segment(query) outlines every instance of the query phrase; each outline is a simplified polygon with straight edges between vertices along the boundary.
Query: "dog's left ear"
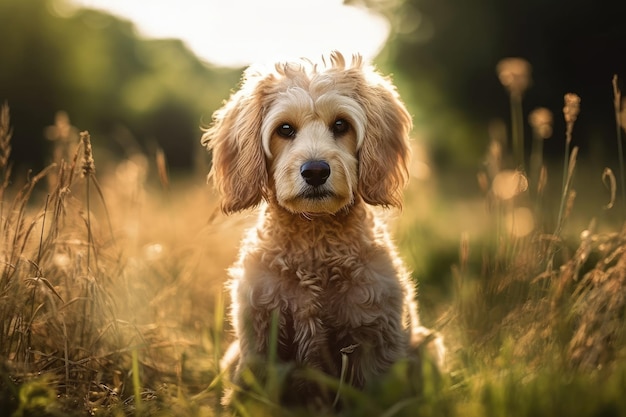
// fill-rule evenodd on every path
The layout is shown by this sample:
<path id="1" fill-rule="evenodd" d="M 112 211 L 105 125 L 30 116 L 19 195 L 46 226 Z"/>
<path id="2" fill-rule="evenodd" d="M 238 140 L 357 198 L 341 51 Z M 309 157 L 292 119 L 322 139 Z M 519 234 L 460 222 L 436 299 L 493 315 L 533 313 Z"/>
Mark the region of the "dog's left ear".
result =
<path id="1" fill-rule="evenodd" d="M 202 144 L 212 151 L 212 166 L 210 174 L 222 198 L 221 208 L 224 213 L 232 213 L 256 206 L 264 198 L 267 185 L 267 176 L 266 163 L 261 141 L 261 127 L 264 110 L 264 100 L 267 95 L 267 86 L 271 84 L 271 77 L 261 77 L 260 74 L 245 73 L 241 89 L 232 95 L 222 108 L 215 112 L 212 125 L 202 137 Z"/>
<path id="2" fill-rule="evenodd" d="M 363 142 L 358 153 L 359 166 L 358 185 L 359 193 L 367 203 L 374 205 L 402 207 L 402 191 L 409 179 L 408 168 L 410 155 L 409 134 L 412 127 L 411 117 L 401 100 L 392 82 L 374 72 L 365 77 L 359 85 L 357 98 L 365 110 L 367 123 L 364 134 Z"/>

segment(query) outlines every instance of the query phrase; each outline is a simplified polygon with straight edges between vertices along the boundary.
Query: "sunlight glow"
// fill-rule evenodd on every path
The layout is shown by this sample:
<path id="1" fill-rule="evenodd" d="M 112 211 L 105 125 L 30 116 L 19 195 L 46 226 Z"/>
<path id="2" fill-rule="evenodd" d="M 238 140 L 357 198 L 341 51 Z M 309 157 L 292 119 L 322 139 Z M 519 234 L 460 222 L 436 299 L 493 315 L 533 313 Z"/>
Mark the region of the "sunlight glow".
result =
<path id="1" fill-rule="evenodd" d="M 534 230 L 535 224 L 533 213 L 528 207 L 517 207 L 505 216 L 505 223 L 509 232 L 512 236 L 520 238 L 528 235 Z"/>
<path id="2" fill-rule="evenodd" d="M 132 21 L 141 35 L 148 38 L 179 38 L 203 60 L 216 65 L 236 67 L 247 65 L 254 62 L 269 63 L 290 58 L 307 57 L 316 60 L 322 55 L 336 49 L 345 54 L 360 53 L 367 59 L 373 59 L 380 51 L 389 35 L 390 25 L 386 19 L 364 8 L 344 5 L 341 0 L 204 0 L 69 0 L 74 6 L 98 9 Z"/>
<path id="3" fill-rule="evenodd" d="M 492 183 L 492 189 L 495 196 L 502 200 L 508 200 L 527 190 L 528 188 L 528 181 L 522 172 L 515 170 L 503 170 L 497 174 Z"/>

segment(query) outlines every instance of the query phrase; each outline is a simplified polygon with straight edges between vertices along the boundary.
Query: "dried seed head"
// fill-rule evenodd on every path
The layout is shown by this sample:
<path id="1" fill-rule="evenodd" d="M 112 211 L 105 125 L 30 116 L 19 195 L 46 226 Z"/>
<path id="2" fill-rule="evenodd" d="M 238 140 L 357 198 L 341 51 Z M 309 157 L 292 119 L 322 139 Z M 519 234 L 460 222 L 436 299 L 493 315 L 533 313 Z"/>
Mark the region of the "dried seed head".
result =
<path id="1" fill-rule="evenodd" d="M 84 131 L 80 133 L 80 138 L 83 144 L 84 151 L 83 152 L 83 157 L 81 169 L 81 173 L 83 177 L 87 177 L 95 174 L 95 163 L 93 157 L 92 148 L 90 140 L 90 136 L 88 131 Z"/>
<path id="2" fill-rule="evenodd" d="M 563 110 L 564 118 L 566 122 L 566 143 L 568 144 L 571 142 L 572 138 L 573 127 L 578 115 L 580 111 L 580 103 L 581 99 L 577 94 L 569 93 L 564 95 L 564 106 Z"/>
<path id="3" fill-rule="evenodd" d="M 526 207 L 517 207 L 505 216 L 505 223 L 509 232 L 512 236 L 520 238 L 526 236 L 532 232 L 535 227 L 535 221 L 531 210 Z"/>
<path id="4" fill-rule="evenodd" d="M 528 186 L 528 181 L 522 172 L 514 170 L 504 170 L 497 174 L 492 183 L 492 190 L 495 196 L 502 200 L 508 200 L 527 190 Z"/>
<path id="5" fill-rule="evenodd" d="M 566 123 L 571 124 L 575 122 L 580 111 L 580 104 L 581 100 L 579 96 L 575 94 L 571 93 L 567 93 L 564 97 L 564 105 L 563 112 Z"/>
<path id="6" fill-rule="evenodd" d="M 498 62 L 496 69 L 500 82 L 509 92 L 512 97 L 521 98 L 523 94 L 530 85 L 531 83 L 531 74 L 532 68 L 529 62 L 522 58 L 505 58 Z"/>
<path id="7" fill-rule="evenodd" d="M 567 198 L 565 209 L 565 213 L 564 218 L 569 218 L 570 215 L 573 209 L 575 200 L 577 194 L 575 190 L 571 190 L 568 195 Z"/>
<path id="8" fill-rule="evenodd" d="M 529 118 L 529 122 L 537 138 L 543 139 L 547 139 L 552 136 L 552 132 L 553 116 L 551 111 L 546 108 L 537 108 L 530 113 Z"/>

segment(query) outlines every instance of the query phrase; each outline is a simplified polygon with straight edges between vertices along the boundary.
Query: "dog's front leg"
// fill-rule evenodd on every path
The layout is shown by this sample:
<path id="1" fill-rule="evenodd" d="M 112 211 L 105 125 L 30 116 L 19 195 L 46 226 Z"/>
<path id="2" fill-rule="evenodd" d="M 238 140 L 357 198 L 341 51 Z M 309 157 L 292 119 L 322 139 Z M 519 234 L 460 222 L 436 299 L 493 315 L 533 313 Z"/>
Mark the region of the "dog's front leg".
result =
<path id="1" fill-rule="evenodd" d="M 224 406 L 230 406 L 234 399 L 238 398 L 253 386 L 263 386 L 267 379 L 267 363 L 268 341 L 267 337 L 261 337 L 268 335 L 271 321 L 271 312 L 265 309 L 252 308 L 248 305 L 244 306 L 234 303 L 231 312 L 237 338 L 231 345 L 220 362 L 222 369 L 230 368 L 230 375 L 233 386 L 226 388 L 221 401 Z"/>
<path id="2" fill-rule="evenodd" d="M 258 382 L 262 382 L 265 378 L 266 370 L 266 364 L 268 352 L 268 337 L 270 329 L 271 317 L 271 312 L 265 309 L 254 308 L 247 306 L 240 309 L 238 313 L 238 322 L 237 335 L 239 346 L 239 359 L 234 376 L 234 383 L 245 389 L 249 384 L 245 382 L 243 373 L 249 371 Z"/>
<path id="3" fill-rule="evenodd" d="M 394 269 L 386 270 L 378 265 L 378 268 L 363 269 L 363 275 L 345 285 L 339 287 L 333 301 L 336 308 L 332 317 L 338 336 L 334 342 L 333 351 L 337 354 L 345 355 L 348 362 L 353 386 L 362 387 L 369 380 L 386 372 L 394 362 L 406 355 L 410 335 L 405 323 L 407 314 L 404 303 L 405 294 Z"/>
<path id="4" fill-rule="evenodd" d="M 265 380 L 267 364 L 270 332 L 273 312 L 279 308 L 279 298 L 277 292 L 272 284 L 271 274 L 259 274 L 260 267 L 242 269 L 230 269 L 233 280 L 231 284 L 231 294 L 233 302 L 231 309 L 231 314 L 239 347 L 239 360 L 233 375 L 233 382 L 244 389 L 249 386 L 251 381 L 246 383 L 244 373 L 249 372 L 256 381 L 262 384 Z M 257 271 L 253 275 L 248 271 Z"/>

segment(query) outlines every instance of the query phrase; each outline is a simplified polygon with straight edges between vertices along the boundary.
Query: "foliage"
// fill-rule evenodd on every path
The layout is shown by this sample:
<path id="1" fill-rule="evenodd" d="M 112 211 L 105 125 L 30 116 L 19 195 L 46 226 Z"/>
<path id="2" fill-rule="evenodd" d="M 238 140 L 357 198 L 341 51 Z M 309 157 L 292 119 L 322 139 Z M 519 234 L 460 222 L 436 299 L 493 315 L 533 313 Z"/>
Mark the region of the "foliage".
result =
<path id="1" fill-rule="evenodd" d="M 380 57 L 380 63 L 392 72 L 413 112 L 417 129 L 433 150 L 442 171 L 450 167 L 457 169 L 464 166 L 475 170 L 477 161 L 488 142 L 487 126 L 492 119 L 509 120 L 507 97 L 494 81 L 497 61 L 508 56 L 522 57 L 533 64 L 533 77 L 531 87 L 525 97 L 525 119 L 531 109 L 542 106 L 555 113 L 560 111 L 562 94 L 574 89 L 586 101 L 585 123 L 578 127 L 581 148 L 595 159 L 606 161 L 614 157 L 614 153 L 596 143 L 605 143 L 614 133 L 611 115 L 611 77 L 615 72 L 623 78 L 626 69 L 620 53 L 624 30 L 619 14 L 609 7 L 589 8 L 587 0 L 551 1 L 533 0 L 506 2 L 495 0 L 388 0 L 374 3 L 396 6 L 392 22 L 395 33 Z M 548 143 L 546 157 L 559 162 L 561 148 Z M 554 126 L 560 130 L 564 121 L 556 118 Z"/>
<path id="2" fill-rule="evenodd" d="M 148 40 L 139 38 L 130 22 L 93 10 L 80 10 L 68 16 L 58 14 L 65 0 L 1 0 L 0 5 L 0 36 L 3 46 L 0 50 L 0 96 L 11 103 L 14 121 L 21 126 L 14 138 L 14 155 L 23 170 L 33 167 L 43 167 L 48 161 L 45 149 L 44 128 L 54 123 L 55 115 L 60 109 L 66 111 L 77 125 L 89 126 L 96 139 L 96 145 L 121 156 L 139 150 L 152 154 L 157 146 L 165 150 L 171 167 L 189 169 L 195 161 L 200 126 L 209 124 L 212 111 L 216 109 L 240 76 L 240 71 L 215 68 L 203 63 L 178 40 Z"/>
<path id="3" fill-rule="evenodd" d="M 22 189 L 12 190 L 4 180 L 1 223 L 3 270 L 0 280 L 0 356 L 0 404 L 14 416 L 44 415 L 157 416 L 212 416 L 224 413 L 219 404 L 222 389 L 229 384 L 218 363 L 229 336 L 224 320 L 223 271 L 234 257 L 240 230 L 251 221 L 248 217 L 221 218 L 213 195 L 179 183 L 171 185 L 163 162 L 150 163 L 141 153 L 121 162 L 105 162 L 106 171 L 96 170 L 97 161 L 87 131 L 79 134 L 60 123 L 55 128 L 55 164 L 28 178 Z M 523 159 L 507 156 L 506 145 L 496 137 L 489 148 L 482 179 L 488 211 L 478 239 L 462 235 L 456 261 L 447 261 L 451 270 L 449 296 L 429 305 L 431 320 L 446 337 L 449 353 L 447 369 L 438 369 L 423 351 L 423 362 L 398 362 L 389 373 L 360 391 L 341 387 L 339 410 L 286 408 L 277 404 L 289 367 L 269 361 L 267 384 L 250 380 L 253 391 L 234 407 L 237 415 L 306 416 L 481 416 L 626 415 L 626 403 L 622 391 L 626 378 L 623 313 L 626 306 L 625 232 L 619 231 L 598 232 L 593 221 L 577 242 L 568 234 L 576 164 L 576 148 L 571 149 L 561 191 L 557 192 L 558 221 L 546 215 L 545 174 L 527 179 L 523 167 L 515 171 L 507 167 Z M 440 227 L 430 230 L 432 241 L 451 228 L 439 207 L 424 207 L 409 193 L 406 222 L 399 226 L 403 251 L 415 263 L 425 262 L 427 244 L 416 240 L 422 224 Z M 2 175 L 10 176 L 11 136 L 8 107 L 1 111 Z M 320 373 L 307 373 L 308 377 L 336 389 L 341 383 Z M 146 182 L 150 169 L 157 171 L 161 188 Z M 47 182 L 47 197 L 36 191 L 36 183 Z M 442 198 L 435 192 L 421 190 L 421 197 Z M 531 228 L 528 217 L 518 217 L 521 208 L 531 213 Z M 427 211 L 417 215 L 412 208 Z"/>
<path id="4" fill-rule="evenodd" d="M 203 114 L 207 115 L 235 84 L 240 72 L 211 69 L 195 60 L 179 42 L 138 40 L 130 24 L 90 10 L 62 18 L 54 14 L 53 0 L 4 0 L 0 5 L 0 95 L 9 98 L 15 114 L 12 130 L 7 105 L 0 113 L 0 408 L 10 416 L 71 415 L 122 416 L 211 416 L 227 414 L 220 406 L 221 392 L 229 383 L 219 362 L 230 336 L 224 313 L 223 272 L 234 258 L 241 230 L 254 219 L 247 214 L 224 219 L 219 213 L 215 195 L 204 187 L 204 171 L 185 181 L 169 178 L 164 155 L 172 156 L 176 137 L 191 143 Z M 361 391 L 343 387 L 338 410 L 313 410 L 281 407 L 276 399 L 291 387 L 284 383 L 289 366 L 269 362 L 267 384 L 257 383 L 247 399 L 236 405 L 234 412 L 244 416 L 555 416 L 626 416 L 625 384 L 626 235 L 616 189 L 624 189 L 623 171 L 618 179 L 607 169 L 601 176 L 610 187 L 611 197 L 583 177 L 601 177 L 578 162 L 578 148 L 571 138 L 576 117 L 566 112 L 562 179 L 543 156 L 544 139 L 551 136 L 534 124 L 524 131 L 521 90 L 510 90 L 513 152 L 506 134 L 495 128 L 485 141 L 467 141 L 473 130 L 448 126 L 483 124 L 467 120 L 441 91 L 460 87 L 440 63 L 472 61 L 475 74 L 496 63 L 467 51 L 442 48 L 450 33 L 443 26 L 443 35 L 416 56 L 406 52 L 425 35 L 405 28 L 384 53 L 398 65 L 397 82 L 416 110 L 417 126 L 430 125 L 434 131 L 449 132 L 450 147 L 473 163 L 482 144 L 487 150 L 477 184 L 456 174 L 436 180 L 453 182 L 464 193 L 453 197 L 421 183 L 408 190 L 405 212 L 397 227 L 401 250 L 412 263 L 420 283 L 423 320 L 444 334 L 449 351 L 447 368 L 437 369 L 424 351 L 424 362 L 403 361 Z M 55 123 L 45 131 L 52 151 L 44 157 L 53 163 L 34 174 L 12 169 L 15 160 L 36 160 L 32 144 L 56 113 Z M 96 145 L 130 136 L 142 144 L 125 147 L 122 158 L 107 159 Z M 488 8 L 460 7 L 452 18 L 489 21 Z M 398 19 L 417 14 L 416 2 L 390 2 L 381 11 L 401 9 Z M 446 2 L 422 2 L 422 12 L 444 16 Z M 307 376 L 336 389 L 342 383 L 311 371 Z M 477 44 L 492 36 L 478 31 L 466 35 Z M 81 134 L 69 122 L 68 112 L 76 124 L 92 128 Z M 618 146 L 622 110 L 616 99 Z M 532 132 L 533 143 L 525 142 L 525 132 Z M 589 219 L 588 207 L 601 213 Z M 432 55 L 434 62 L 414 62 Z M 461 234 L 459 224 L 472 226 Z M 586 174 L 574 182 L 574 172 Z M 160 147 L 149 145 L 153 136 Z"/>

